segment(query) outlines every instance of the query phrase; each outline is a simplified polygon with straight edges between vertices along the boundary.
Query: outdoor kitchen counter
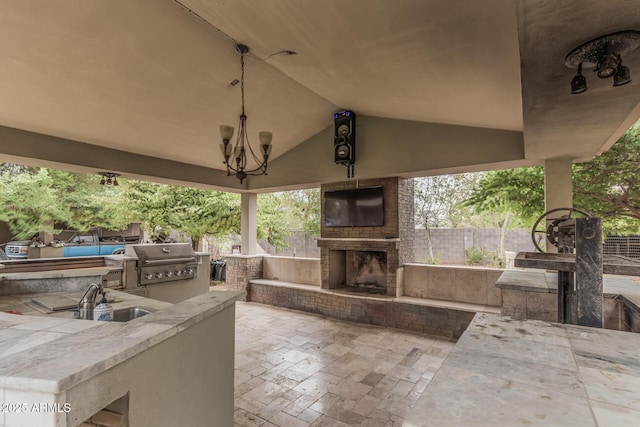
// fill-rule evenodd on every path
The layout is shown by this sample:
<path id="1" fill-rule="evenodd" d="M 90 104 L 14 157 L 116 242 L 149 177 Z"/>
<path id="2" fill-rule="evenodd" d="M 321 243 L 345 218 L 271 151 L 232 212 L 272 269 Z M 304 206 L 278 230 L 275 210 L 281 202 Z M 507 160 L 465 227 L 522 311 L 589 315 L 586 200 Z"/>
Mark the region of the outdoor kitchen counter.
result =
<path id="1" fill-rule="evenodd" d="M 0 312 L 0 391 L 4 392 L 5 402 L 8 402 L 10 390 L 58 394 L 103 372 L 149 349 L 234 304 L 245 293 L 237 291 L 212 291 L 174 305 L 113 290 L 108 291 L 118 300 L 113 305 L 115 309 L 137 306 L 159 310 L 128 322 L 101 322 L 67 318 L 58 316 L 69 316 L 69 312 L 47 315 L 31 311 L 29 315 L 19 315 Z M 27 301 L 38 294 L 0 297 L 0 310 L 7 310 L 12 304 Z"/>

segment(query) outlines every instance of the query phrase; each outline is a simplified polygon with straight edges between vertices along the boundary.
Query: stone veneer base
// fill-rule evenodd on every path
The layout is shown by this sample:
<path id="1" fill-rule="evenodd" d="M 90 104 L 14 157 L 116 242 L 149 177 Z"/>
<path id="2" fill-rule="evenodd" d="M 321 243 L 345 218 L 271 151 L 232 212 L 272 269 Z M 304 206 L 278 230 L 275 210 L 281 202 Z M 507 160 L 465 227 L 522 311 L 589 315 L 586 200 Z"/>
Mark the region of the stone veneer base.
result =
<path id="1" fill-rule="evenodd" d="M 250 282 L 247 291 L 247 301 L 266 304 L 320 314 L 330 317 L 339 319 L 438 335 L 453 338 L 459 338 L 471 321 L 476 313 L 471 311 L 426 306 L 400 302 L 390 298 L 360 297 L 320 290 L 316 288 L 305 289 L 299 286 L 293 287 L 277 286 Z"/>

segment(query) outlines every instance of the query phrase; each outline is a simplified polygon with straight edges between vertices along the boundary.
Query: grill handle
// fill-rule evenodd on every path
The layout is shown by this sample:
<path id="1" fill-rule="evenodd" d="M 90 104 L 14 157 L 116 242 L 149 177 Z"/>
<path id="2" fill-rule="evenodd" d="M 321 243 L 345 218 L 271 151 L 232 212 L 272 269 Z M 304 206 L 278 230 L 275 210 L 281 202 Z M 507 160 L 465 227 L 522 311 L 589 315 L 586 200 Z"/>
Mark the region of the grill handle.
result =
<path id="1" fill-rule="evenodd" d="M 187 257 L 183 258 L 167 258 L 151 260 L 144 260 L 144 264 L 149 265 L 165 264 L 172 263 L 181 263 L 196 262 L 196 258 L 194 257 Z"/>

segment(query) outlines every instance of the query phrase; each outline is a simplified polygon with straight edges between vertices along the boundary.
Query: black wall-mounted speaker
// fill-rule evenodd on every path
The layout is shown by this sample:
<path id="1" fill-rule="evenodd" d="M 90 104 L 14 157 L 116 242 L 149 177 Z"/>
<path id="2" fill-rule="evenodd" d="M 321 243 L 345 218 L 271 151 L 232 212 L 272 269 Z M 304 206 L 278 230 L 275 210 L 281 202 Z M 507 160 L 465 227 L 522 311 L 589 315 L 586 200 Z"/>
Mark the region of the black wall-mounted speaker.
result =
<path id="1" fill-rule="evenodd" d="M 336 164 L 345 165 L 350 169 L 349 175 L 351 175 L 356 158 L 356 138 L 355 140 L 356 127 L 355 123 L 356 117 L 354 111 L 341 111 L 334 114 L 334 160 Z"/>

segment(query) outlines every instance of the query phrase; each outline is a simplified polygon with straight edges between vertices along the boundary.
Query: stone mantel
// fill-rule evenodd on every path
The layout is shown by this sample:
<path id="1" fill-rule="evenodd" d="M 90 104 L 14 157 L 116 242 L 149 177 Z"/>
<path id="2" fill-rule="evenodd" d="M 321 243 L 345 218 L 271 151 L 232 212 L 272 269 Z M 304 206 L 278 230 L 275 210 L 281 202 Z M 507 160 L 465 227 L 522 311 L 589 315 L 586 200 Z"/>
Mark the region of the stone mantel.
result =
<path id="1" fill-rule="evenodd" d="M 397 250 L 402 239 L 397 238 L 379 239 L 381 238 L 317 238 L 317 246 L 338 250 Z"/>

